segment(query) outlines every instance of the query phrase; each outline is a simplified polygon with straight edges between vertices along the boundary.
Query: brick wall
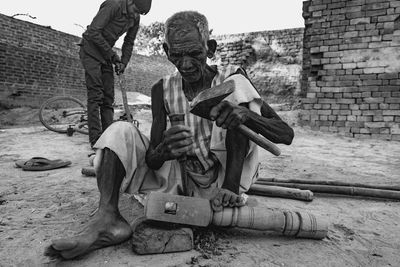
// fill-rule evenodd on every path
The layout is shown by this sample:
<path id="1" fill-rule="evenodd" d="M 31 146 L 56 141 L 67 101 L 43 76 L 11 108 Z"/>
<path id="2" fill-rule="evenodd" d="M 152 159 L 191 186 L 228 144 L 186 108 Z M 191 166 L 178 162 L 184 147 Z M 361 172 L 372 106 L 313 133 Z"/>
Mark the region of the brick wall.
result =
<path id="1" fill-rule="evenodd" d="M 46 99 L 55 95 L 71 95 L 84 100 L 86 96 L 86 90 L 84 80 L 84 72 L 78 56 L 79 47 L 77 45 L 80 41 L 79 37 L 60 32 L 47 27 L 16 19 L 0 14 L 0 99 L 15 104 L 37 106 Z M 138 55 L 133 55 L 125 75 L 128 83 L 128 90 L 149 94 L 151 85 L 164 75 L 174 70 L 173 66 L 163 57 L 149 57 Z"/>
<path id="2" fill-rule="evenodd" d="M 391 140 L 400 140 L 400 79 L 399 75 L 400 65 L 400 1 L 390 0 L 312 0 L 304 2 L 303 9 L 303 16 L 305 20 L 304 45 L 303 57 L 302 104 L 303 111 L 301 117 L 303 124 L 308 125 L 313 129 L 339 133 L 346 136 L 361 138 L 375 138 Z"/>
<path id="3" fill-rule="evenodd" d="M 263 95 L 269 98 L 274 98 L 281 97 L 282 102 L 300 92 L 302 52 L 303 28 L 296 28 L 290 29 L 271 31 L 265 31 L 248 33 L 225 35 L 213 36 L 217 41 L 218 45 L 216 55 L 214 61 L 223 65 L 229 64 L 244 67 L 248 73 L 253 82 Z"/>

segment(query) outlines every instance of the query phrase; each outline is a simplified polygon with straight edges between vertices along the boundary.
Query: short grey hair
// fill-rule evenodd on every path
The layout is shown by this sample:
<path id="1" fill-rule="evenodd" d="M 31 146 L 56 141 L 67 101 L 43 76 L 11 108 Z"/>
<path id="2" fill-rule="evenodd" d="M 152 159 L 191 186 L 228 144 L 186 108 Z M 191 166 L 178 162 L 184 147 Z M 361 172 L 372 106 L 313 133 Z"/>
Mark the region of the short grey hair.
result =
<path id="1" fill-rule="evenodd" d="M 204 43 L 205 47 L 207 47 L 207 42 L 209 39 L 209 29 L 208 22 L 206 17 L 200 13 L 196 11 L 184 11 L 173 14 L 165 23 L 165 41 L 169 47 L 169 35 L 170 29 L 179 29 L 180 31 L 182 20 L 196 27 L 199 31 L 201 38 Z"/>

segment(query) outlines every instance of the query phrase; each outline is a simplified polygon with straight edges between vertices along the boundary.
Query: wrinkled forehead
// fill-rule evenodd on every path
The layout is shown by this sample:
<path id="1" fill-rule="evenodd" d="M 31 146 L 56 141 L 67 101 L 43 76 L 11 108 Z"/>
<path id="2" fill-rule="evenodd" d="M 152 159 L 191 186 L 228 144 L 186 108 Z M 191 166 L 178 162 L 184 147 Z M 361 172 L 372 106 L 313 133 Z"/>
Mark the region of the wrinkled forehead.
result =
<path id="1" fill-rule="evenodd" d="M 167 42 L 170 46 L 176 44 L 180 43 L 185 42 L 197 43 L 202 44 L 202 38 L 198 28 L 194 25 L 184 20 L 180 20 L 171 25 L 170 26 L 168 30 L 168 35 L 166 36 L 167 40 Z"/>

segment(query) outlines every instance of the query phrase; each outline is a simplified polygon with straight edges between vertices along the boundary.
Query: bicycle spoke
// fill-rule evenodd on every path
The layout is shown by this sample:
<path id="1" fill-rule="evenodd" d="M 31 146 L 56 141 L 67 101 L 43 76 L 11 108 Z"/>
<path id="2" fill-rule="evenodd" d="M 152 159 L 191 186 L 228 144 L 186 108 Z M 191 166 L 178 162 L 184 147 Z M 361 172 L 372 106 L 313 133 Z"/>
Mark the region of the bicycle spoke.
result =
<path id="1" fill-rule="evenodd" d="M 40 113 L 40 119 L 44 126 L 49 129 L 56 132 L 65 133 L 67 132 L 67 128 L 70 126 L 76 130 L 78 130 L 77 127 L 79 127 L 79 131 L 84 133 L 87 132 L 87 119 L 86 110 L 83 104 L 71 97 L 56 97 L 51 99 L 50 99 L 43 104 Z"/>

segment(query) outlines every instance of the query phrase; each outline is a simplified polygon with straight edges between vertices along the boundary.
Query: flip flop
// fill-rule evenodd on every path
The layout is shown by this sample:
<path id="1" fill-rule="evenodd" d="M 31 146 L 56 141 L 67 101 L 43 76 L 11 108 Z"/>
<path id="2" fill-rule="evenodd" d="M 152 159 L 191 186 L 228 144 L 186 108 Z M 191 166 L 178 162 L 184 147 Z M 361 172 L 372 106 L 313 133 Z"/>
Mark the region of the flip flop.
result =
<path id="1" fill-rule="evenodd" d="M 60 159 L 52 160 L 47 159 L 42 157 L 33 157 L 33 158 L 23 161 L 17 161 L 15 164 L 16 166 L 21 168 L 25 171 L 41 171 L 55 169 L 67 166 L 71 164 L 71 161 L 64 161 Z"/>
<path id="2" fill-rule="evenodd" d="M 15 161 L 15 167 L 18 168 L 23 168 L 28 161 L 33 160 L 40 160 L 52 162 L 56 162 L 61 161 L 61 159 L 51 160 L 41 157 L 33 157 L 30 159 L 24 159 Z"/>

